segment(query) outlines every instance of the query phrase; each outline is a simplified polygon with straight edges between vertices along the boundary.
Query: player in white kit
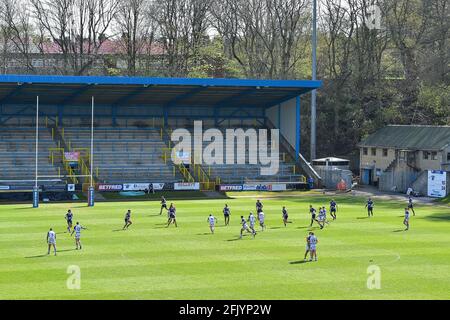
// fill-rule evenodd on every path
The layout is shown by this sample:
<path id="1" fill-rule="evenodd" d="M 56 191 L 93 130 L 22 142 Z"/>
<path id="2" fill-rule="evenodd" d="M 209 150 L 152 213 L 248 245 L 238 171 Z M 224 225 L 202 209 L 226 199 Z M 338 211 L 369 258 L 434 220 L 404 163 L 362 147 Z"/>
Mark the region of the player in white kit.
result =
<path id="1" fill-rule="evenodd" d="M 261 227 L 261 231 L 265 231 L 263 230 L 266 229 L 265 220 L 265 215 L 263 211 L 262 211 L 258 213 L 258 217 L 259 223 Z"/>
<path id="2" fill-rule="evenodd" d="M 247 221 L 242 215 L 241 217 L 241 223 L 242 227 L 240 233 L 240 238 L 241 240 L 243 236 L 243 232 L 246 231 L 253 234 L 253 236 L 254 238 L 256 233 L 251 231 L 247 223 Z"/>
<path id="3" fill-rule="evenodd" d="M 310 251 L 310 238 L 312 234 L 312 232 L 309 232 L 308 236 L 306 238 L 306 244 L 304 257 L 304 261 L 306 261 L 306 258 L 308 254 Z"/>
<path id="4" fill-rule="evenodd" d="M 210 214 L 207 220 L 208 220 L 210 228 L 212 234 L 214 234 L 215 226 L 216 222 L 217 224 L 217 219 L 211 214 Z"/>
<path id="5" fill-rule="evenodd" d="M 249 216 L 247 221 L 249 222 L 249 227 L 253 234 L 254 235 L 256 235 L 256 232 L 254 228 L 255 226 L 256 221 L 256 217 L 254 216 L 252 212 L 250 212 Z"/>
<path id="6" fill-rule="evenodd" d="M 47 254 L 50 254 L 51 247 L 53 247 L 54 251 L 54 255 L 56 256 L 56 234 L 51 227 L 47 234 L 48 252 Z"/>
<path id="7" fill-rule="evenodd" d="M 409 230 L 409 225 L 410 213 L 408 208 L 405 208 L 405 212 L 404 219 L 403 223 L 406 227 L 405 231 Z"/>
<path id="8" fill-rule="evenodd" d="M 308 261 L 318 261 L 317 256 L 317 248 L 316 248 L 318 241 L 317 237 L 315 236 L 313 232 L 311 232 L 311 234 L 309 238 L 309 244 L 310 256 L 310 260 Z"/>
<path id="9" fill-rule="evenodd" d="M 71 234 L 71 236 L 75 233 L 76 250 L 80 249 L 81 250 L 82 248 L 80 239 L 81 237 L 81 230 L 85 228 L 80 225 L 79 222 L 77 222 Z"/>

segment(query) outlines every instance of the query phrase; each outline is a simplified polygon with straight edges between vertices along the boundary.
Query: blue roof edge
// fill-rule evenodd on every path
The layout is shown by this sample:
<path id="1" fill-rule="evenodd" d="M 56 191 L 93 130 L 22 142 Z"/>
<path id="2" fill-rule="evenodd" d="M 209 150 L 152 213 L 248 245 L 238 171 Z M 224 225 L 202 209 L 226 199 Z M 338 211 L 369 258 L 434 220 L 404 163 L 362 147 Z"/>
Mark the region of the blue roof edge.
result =
<path id="1" fill-rule="evenodd" d="M 317 89 L 322 86 L 322 80 L 270 80 L 248 79 L 214 78 L 164 78 L 142 77 L 108 76 L 74 76 L 52 75 L 0 75 L 0 83 L 30 83 L 53 84 L 79 84 L 114 85 L 159 85 L 200 86 L 257 87 L 290 88 L 300 88 Z"/>

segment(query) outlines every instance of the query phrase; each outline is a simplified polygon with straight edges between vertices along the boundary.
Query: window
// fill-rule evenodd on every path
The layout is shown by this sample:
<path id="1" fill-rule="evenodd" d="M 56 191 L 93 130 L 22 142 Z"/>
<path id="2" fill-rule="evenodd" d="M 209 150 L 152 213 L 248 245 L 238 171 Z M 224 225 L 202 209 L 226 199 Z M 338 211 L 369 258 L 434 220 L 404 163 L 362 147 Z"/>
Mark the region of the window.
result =
<path id="1" fill-rule="evenodd" d="M 363 148 L 363 155 L 368 155 L 368 148 Z"/>
<path id="2" fill-rule="evenodd" d="M 430 152 L 426 151 L 421 152 L 423 153 L 423 158 L 424 160 L 428 160 L 430 155 Z"/>
<path id="3" fill-rule="evenodd" d="M 431 155 L 431 160 L 437 160 L 437 152 L 432 152 Z"/>
<path id="4" fill-rule="evenodd" d="M 383 157 L 387 157 L 388 155 L 388 149 L 384 148 L 383 151 Z"/>
<path id="5" fill-rule="evenodd" d="M 450 162 L 450 152 L 448 153 L 447 154 L 447 162 Z"/>
<path id="6" fill-rule="evenodd" d="M 371 154 L 372 156 L 376 156 L 376 148 L 371 148 Z"/>

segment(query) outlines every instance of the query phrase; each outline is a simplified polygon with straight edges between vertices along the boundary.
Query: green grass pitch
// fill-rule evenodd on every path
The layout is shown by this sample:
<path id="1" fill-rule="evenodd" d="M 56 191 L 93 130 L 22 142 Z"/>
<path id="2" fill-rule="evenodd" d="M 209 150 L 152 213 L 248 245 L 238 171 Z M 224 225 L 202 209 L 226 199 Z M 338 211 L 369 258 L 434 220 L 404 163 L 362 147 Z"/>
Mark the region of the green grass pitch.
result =
<path id="1" fill-rule="evenodd" d="M 250 236 L 237 240 L 240 229 L 239 216 L 253 210 L 256 197 L 202 200 L 176 200 L 178 227 L 165 228 L 166 214 L 159 216 L 159 202 L 153 201 L 97 203 L 94 208 L 88 208 L 83 204 L 41 204 L 39 209 L 33 209 L 28 205 L 0 205 L 0 299 L 296 299 L 450 299 L 450 210 L 448 205 L 416 205 L 416 216 L 411 218 L 411 230 L 404 233 L 402 221 L 405 202 L 375 200 L 374 218 L 367 219 L 364 207 L 365 199 L 351 196 L 338 196 L 338 219 L 323 230 L 314 229 L 318 238 L 318 262 L 302 263 L 309 222 L 308 204 L 328 206 L 329 197 L 305 195 L 263 200 L 268 230 L 258 233 L 255 239 Z M 76 252 L 73 238 L 67 234 L 64 216 L 69 207 L 74 213 L 74 222 L 78 221 L 89 229 L 82 232 L 83 250 Z M 76 290 L 67 289 L 68 265 L 78 265 L 81 271 L 81 288 Z M 367 286 L 367 268 L 372 265 L 379 266 L 381 273 L 381 288 L 369 290 Z M 57 232 L 58 256 L 47 256 L 45 237 L 50 226 Z M 226 201 L 232 209 L 231 226 L 223 227 L 222 207 Z M 220 221 L 215 234 L 211 236 L 206 219 L 212 211 Z M 128 231 L 122 231 L 124 213 L 129 207 L 132 211 L 132 225 Z M 284 227 L 281 218 L 281 205 L 287 205 L 292 223 Z"/>

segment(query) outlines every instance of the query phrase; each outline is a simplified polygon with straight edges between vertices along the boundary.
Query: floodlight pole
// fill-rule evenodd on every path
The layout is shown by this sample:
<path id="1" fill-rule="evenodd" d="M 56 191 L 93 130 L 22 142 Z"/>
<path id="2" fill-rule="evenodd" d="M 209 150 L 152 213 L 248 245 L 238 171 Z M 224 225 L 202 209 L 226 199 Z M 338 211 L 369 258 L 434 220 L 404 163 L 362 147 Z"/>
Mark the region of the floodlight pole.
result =
<path id="1" fill-rule="evenodd" d="M 39 96 L 37 96 L 36 99 L 36 130 L 35 139 L 36 137 L 35 144 L 35 184 L 33 190 L 33 208 L 38 208 L 39 206 L 39 197 L 38 176 L 38 162 L 39 134 Z"/>
<path id="2" fill-rule="evenodd" d="M 91 131 L 90 158 L 90 185 L 88 191 L 88 206 L 93 207 L 94 205 L 94 194 L 93 173 L 93 157 L 94 153 L 93 149 L 94 145 L 94 96 L 92 96 L 91 111 Z"/>
<path id="3" fill-rule="evenodd" d="M 311 161 L 316 158 L 316 90 L 314 89 L 311 93 L 311 130 L 310 159 Z M 312 80 L 316 80 L 316 58 L 317 36 L 316 26 L 317 22 L 317 0 L 313 0 L 312 38 Z"/>

